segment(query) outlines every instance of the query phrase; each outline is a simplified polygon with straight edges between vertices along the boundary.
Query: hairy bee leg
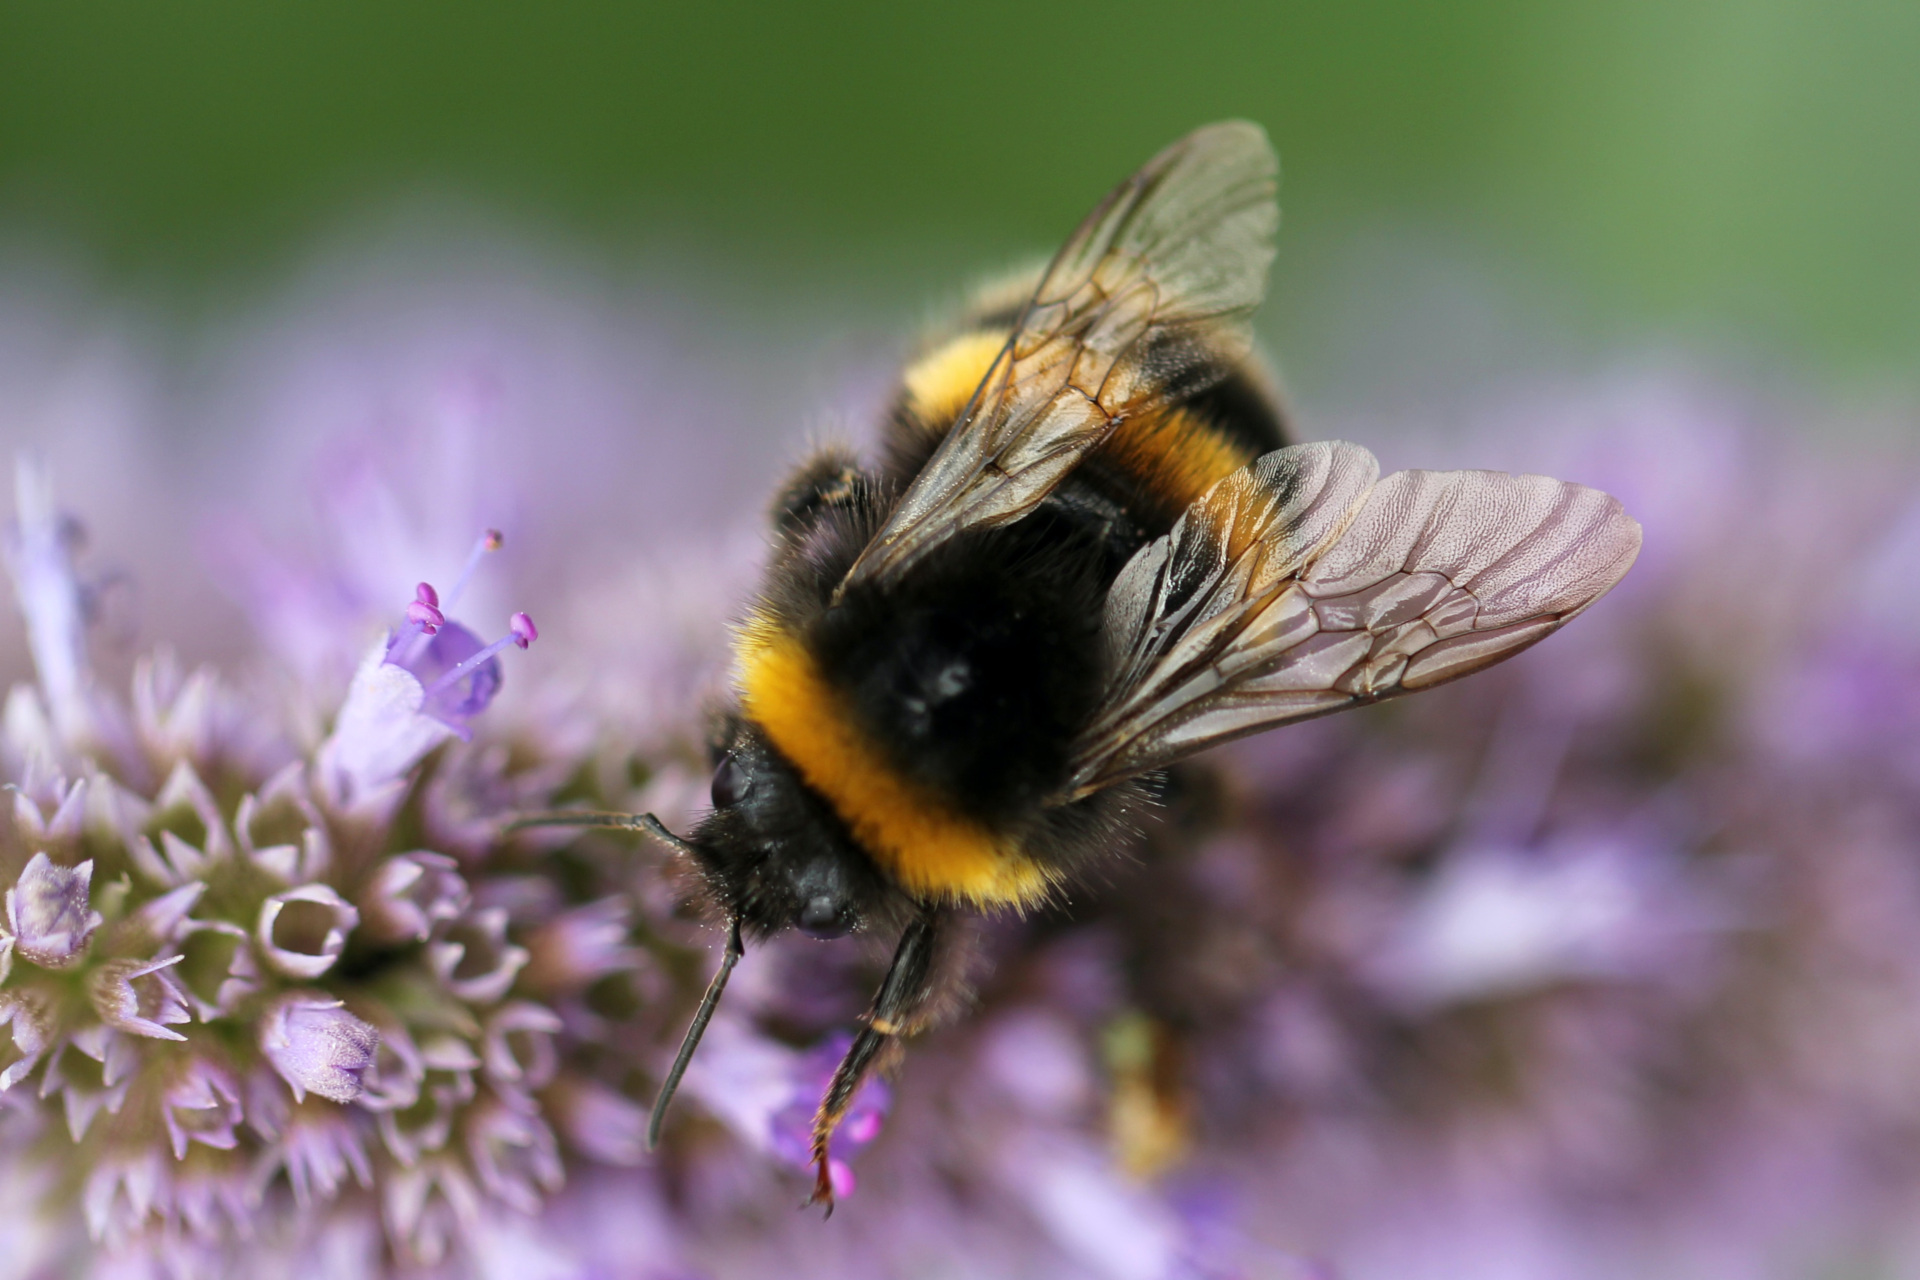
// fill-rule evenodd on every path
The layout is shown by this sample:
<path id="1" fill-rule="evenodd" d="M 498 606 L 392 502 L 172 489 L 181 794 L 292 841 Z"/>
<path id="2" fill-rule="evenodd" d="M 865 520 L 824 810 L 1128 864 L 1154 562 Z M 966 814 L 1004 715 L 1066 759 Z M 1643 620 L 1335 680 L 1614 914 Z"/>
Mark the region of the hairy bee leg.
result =
<path id="1" fill-rule="evenodd" d="M 887 1043 L 913 1030 L 931 995 L 930 977 L 940 911 L 925 905 L 903 933 L 887 973 L 855 1039 L 836 1070 L 814 1119 L 811 1153 L 816 1172 L 816 1184 L 807 1204 L 823 1204 L 830 1217 L 834 1203 L 829 1171 L 830 1138 L 850 1106 L 863 1078 Z"/>

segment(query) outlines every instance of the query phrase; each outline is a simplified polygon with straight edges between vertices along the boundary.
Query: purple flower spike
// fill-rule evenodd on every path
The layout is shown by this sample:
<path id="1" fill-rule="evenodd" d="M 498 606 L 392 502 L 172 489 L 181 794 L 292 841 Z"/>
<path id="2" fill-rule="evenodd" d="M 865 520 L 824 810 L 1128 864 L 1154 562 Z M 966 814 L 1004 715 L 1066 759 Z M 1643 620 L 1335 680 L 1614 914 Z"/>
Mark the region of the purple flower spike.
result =
<path id="1" fill-rule="evenodd" d="M 269 1010 L 261 1025 L 260 1044 L 268 1059 L 290 1087 L 297 1101 L 304 1101 L 308 1091 L 340 1104 L 353 1101 L 362 1092 L 362 1077 L 374 1063 L 380 1036 L 375 1028 L 348 1012 L 341 1001 L 321 999 L 315 992 L 286 996 Z"/>

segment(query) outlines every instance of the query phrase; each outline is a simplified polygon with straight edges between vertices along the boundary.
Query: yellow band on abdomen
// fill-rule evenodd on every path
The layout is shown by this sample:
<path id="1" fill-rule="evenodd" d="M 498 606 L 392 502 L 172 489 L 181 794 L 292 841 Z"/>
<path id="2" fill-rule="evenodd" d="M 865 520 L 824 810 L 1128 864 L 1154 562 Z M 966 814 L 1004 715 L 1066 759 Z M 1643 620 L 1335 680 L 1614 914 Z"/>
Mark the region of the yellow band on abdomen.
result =
<path id="1" fill-rule="evenodd" d="M 833 689 L 800 639 L 758 620 L 741 635 L 737 652 L 743 709 L 849 827 L 864 848 L 910 893 L 922 899 L 985 906 L 1033 907 L 1048 896 L 1053 883 L 1039 864 L 901 775 L 848 716 L 843 698 Z"/>

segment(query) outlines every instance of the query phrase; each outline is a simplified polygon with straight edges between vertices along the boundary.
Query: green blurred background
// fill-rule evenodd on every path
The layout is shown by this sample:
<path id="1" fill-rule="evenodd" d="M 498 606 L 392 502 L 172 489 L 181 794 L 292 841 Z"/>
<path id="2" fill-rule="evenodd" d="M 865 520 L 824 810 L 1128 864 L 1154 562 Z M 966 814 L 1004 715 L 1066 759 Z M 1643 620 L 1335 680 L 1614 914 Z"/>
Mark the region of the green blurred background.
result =
<path id="1" fill-rule="evenodd" d="M 1910 0 L 1640 0 L 1166 4 L 632 4 L 207 0 L 162 4 L 6 0 L 0 7 L 0 242 L 75 265 L 100 288 L 188 311 L 268 283 L 372 211 L 449 200 L 596 262 L 679 260 L 768 296 L 797 297 L 834 280 L 892 303 L 953 282 L 955 273 L 1052 246 L 1100 192 L 1171 138 L 1206 119 L 1239 114 L 1266 124 L 1283 157 L 1285 222 L 1270 331 L 1310 349 L 1325 299 L 1371 242 L 1420 243 L 1519 294 L 1546 296 L 1557 323 L 1597 350 L 1653 340 L 1776 358 L 1824 383 L 1908 385 L 1920 337 L 1920 8 Z M 1396 258 L 1375 287 L 1392 311 Z"/>

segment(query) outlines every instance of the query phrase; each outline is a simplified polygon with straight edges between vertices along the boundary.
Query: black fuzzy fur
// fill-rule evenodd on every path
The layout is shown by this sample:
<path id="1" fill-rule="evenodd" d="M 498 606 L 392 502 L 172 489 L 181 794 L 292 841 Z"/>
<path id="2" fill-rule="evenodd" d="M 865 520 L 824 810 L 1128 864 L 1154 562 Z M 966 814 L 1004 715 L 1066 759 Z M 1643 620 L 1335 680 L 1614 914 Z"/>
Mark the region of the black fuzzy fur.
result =
<path id="1" fill-rule="evenodd" d="M 865 732 L 899 773 L 1067 877 L 1081 876 L 1131 845 L 1154 782 L 1127 782 L 1070 805 L 1049 803 L 1065 788 L 1072 743 L 1095 712 L 1105 679 L 1100 628 L 1107 588 L 1136 549 L 1168 530 L 1180 513 L 1142 481 L 1094 454 L 1030 516 L 1003 529 L 961 534 L 894 584 L 856 587 L 836 606 L 831 595 L 951 424 L 922 421 L 903 396 L 891 412 L 879 469 L 866 472 L 845 449 L 825 449 L 798 468 L 772 504 L 776 547 L 759 606 L 782 631 L 802 638 Z M 751 783 L 738 803 L 717 809 L 691 833 L 713 887 L 756 935 L 795 925 L 808 903 L 833 905 L 844 928 L 901 920 L 911 905 L 833 810 L 748 720 L 729 712 L 719 721 L 715 761 L 729 756 Z M 1283 418 L 1257 366 L 1193 369 L 1172 392 L 1177 401 L 1257 456 L 1285 443 Z M 996 314 L 971 327 L 1000 329 L 1010 321 Z"/>
<path id="2" fill-rule="evenodd" d="M 896 893 L 832 808 L 800 780 L 793 768 L 750 722 L 730 714 L 719 725 L 720 754 L 746 775 L 745 794 L 733 805 L 717 807 L 688 834 L 710 885 L 753 936 L 765 936 L 796 924 L 809 900 L 830 900 L 843 915 L 846 929 L 862 927 L 883 916 L 899 915 L 904 904 L 889 901 Z"/>

